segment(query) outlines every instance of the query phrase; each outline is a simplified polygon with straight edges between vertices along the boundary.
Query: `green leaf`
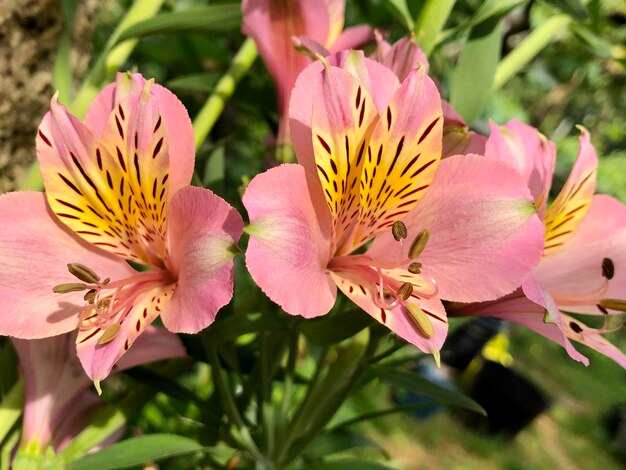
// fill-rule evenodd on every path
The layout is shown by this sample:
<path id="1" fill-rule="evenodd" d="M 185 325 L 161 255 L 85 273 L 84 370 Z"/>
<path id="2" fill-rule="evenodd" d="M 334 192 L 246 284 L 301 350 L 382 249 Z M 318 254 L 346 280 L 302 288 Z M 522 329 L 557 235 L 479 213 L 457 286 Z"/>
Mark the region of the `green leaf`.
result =
<path id="1" fill-rule="evenodd" d="M 502 21 L 489 20 L 473 29 L 460 56 L 452 77 L 450 96 L 450 103 L 469 125 L 480 115 L 489 99 L 492 91 L 492 85 L 501 49 Z"/>
<path id="2" fill-rule="evenodd" d="M 609 59 L 613 57 L 612 49 L 613 45 L 604 39 L 597 35 L 588 27 L 579 23 L 572 22 L 570 25 L 570 29 L 575 35 L 579 39 L 583 42 L 592 53 L 601 58 Z"/>
<path id="3" fill-rule="evenodd" d="M 53 66 L 52 77 L 52 81 L 59 94 L 58 101 L 66 105 L 70 103 L 72 82 L 71 49 L 71 35 L 73 24 L 73 20 L 77 4 L 77 0 L 62 0 L 62 7 L 64 24 Z"/>
<path id="4" fill-rule="evenodd" d="M 198 32 L 222 32 L 238 28 L 241 22 L 241 12 L 240 5 L 233 3 L 228 4 L 217 4 L 169 13 L 159 14 L 147 20 L 135 24 L 123 31 L 117 40 L 118 43 L 131 38 L 138 38 L 159 33 Z"/>
<path id="5" fill-rule="evenodd" d="M 353 458 L 341 458 L 343 459 L 332 460 L 330 461 L 316 462 L 302 467 L 303 470 L 392 470 L 393 467 L 391 467 L 375 462 Z"/>
<path id="6" fill-rule="evenodd" d="M 24 405 L 24 382 L 20 378 L 13 386 L 2 398 L 0 402 L 0 443 L 3 441 L 22 414 L 22 410 Z"/>
<path id="7" fill-rule="evenodd" d="M 127 439 L 93 454 L 89 454 L 70 464 L 67 470 L 107 470 L 122 469 L 142 465 L 149 461 L 157 461 L 163 459 L 202 451 L 204 447 L 191 439 L 171 434 L 154 434 Z"/>
<path id="8" fill-rule="evenodd" d="M 544 2 L 552 5 L 559 9 L 565 13 L 578 20 L 583 21 L 587 19 L 588 15 L 587 9 L 583 3 L 579 0 L 544 0 Z"/>
<path id="9" fill-rule="evenodd" d="M 386 0 L 386 2 L 391 8 L 403 21 L 405 25 L 409 31 L 413 30 L 414 26 L 414 21 L 412 16 L 409 10 L 406 0 Z"/>
<path id="10" fill-rule="evenodd" d="M 219 76 L 216 72 L 203 73 L 191 74 L 178 77 L 167 82 L 167 88 L 175 90 L 197 92 L 211 92 L 214 88 Z"/>
<path id="11" fill-rule="evenodd" d="M 500 19 L 515 8 L 525 3 L 529 0 L 487 0 L 481 4 L 473 16 L 472 16 L 457 26 L 443 32 L 440 41 L 449 37 L 456 36 L 460 33 L 475 27 L 487 21 Z"/>
<path id="12" fill-rule="evenodd" d="M 310 458 L 329 455 L 348 450 L 358 448 L 375 448 L 382 451 L 382 449 L 378 444 L 362 434 L 348 428 L 349 429 L 337 429 L 320 435 L 313 440 L 310 445 L 306 448 L 305 455 Z"/>
<path id="13" fill-rule="evenodd" d="M 472 399 L 460 392 L 445 388 L 430 381 L 415 373 L 379 366 L 375 366 L 370 369 L 381 381 L 390 385 L 396 387 L 410 391 L 416 394 L 423 395 L 433 398 L 441 403 L 465 408 L 482 414 L 486 414 L 483 408 Z"/>
<path id="14" fill-rule="evenodd" d="M 427 0 L 422 7 L 415 23 L 414 32 L 417 43 L 421 48 L 428 57 L 436 45 L 440 42 L 441 32 L 456 1 L 457 0 Z"/>
<path id="15" fill-rule="evenodd" d="M 300 324 L 301 331 L 305 335 L 315 344 L 319 346 L 329 346 L 340 342 L 351 337 L 373 323 L 372 317 L 366 314 L 360 309 L 353 309 L 307 321 Z"/>
<path id="16" fill-rule="evenodd" d="M 245 334 L 286 329 L 288 326 L 285 320 L 275 315 L 269 315 L 252 314 L 248 315 L 233 315 L 223 320 L 219 320 L 203 333 L 203 340 L 216 346 L 232 341 Z"/>

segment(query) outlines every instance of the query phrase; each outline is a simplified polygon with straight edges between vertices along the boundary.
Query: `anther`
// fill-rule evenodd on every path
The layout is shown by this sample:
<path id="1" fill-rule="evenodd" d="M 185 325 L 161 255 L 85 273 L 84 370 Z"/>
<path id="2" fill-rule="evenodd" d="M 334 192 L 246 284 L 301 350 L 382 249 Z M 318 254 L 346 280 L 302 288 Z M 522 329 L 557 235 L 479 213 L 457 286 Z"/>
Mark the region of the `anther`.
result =
<path id="1" fill-rule="evenodd" d="M 402 284 L 398 290 L 397 289 L 397 294 L 398 298 L 399 298 L 406 301 L 411 295 L 413 291 L 413 286 L 411 283 L 407 282 L 403 284 Z"/>
<path id="2" fill-rule="evenodd" d="M 581 326 L 574 322 L 570 322 L 569 327 L 576 333 L 580 334 L 583 330 Z"/>
<path id="3" fill-rule="evenodd" d="M 626 312 L 626 301 L 618 299 L 601 299 L 598 305 L 606 309 L 611 310 L 615 310 L 623 312 Z"/>
<path id="4" fill-rule="evenodd" d="M 60 293 L 64 294 L 65 293 L 81 291 L 87 289 L 87 285 L 80 283 L 63 283 L 53 287 L 53 293 Z"/>
<path id="5" fill-rule="evenodd" d="M 396 241 L 400 241 L 404 239 L 406 239 L 408 234 L 406 225 L 401 221 L 395 221 L 392 227 L 392 234 L 394 238 Z"/>
<path id="6" fill-rule="evenodd" d="M 70 273 L 82 281 L 88 283 L 94 284 L 99 282 L 100 278 L 97 273 L 90 268 L 82 264 L 78 263 L 68 263 L 67 267 Z"/>
<path id="7" fill-rule="evenodd" d="M 98 292 L 94 289 L 91 289 L 85 294 L 84 299 L 84 300 L 90 304 L 93 304 L 95 300 L 97 293 Z"/>
<path id="8" fill-rule="evenodd" d="M 412 262 L 408 267 L 408 271 L 413 274 L 417 274 L 421 273 L 422 264 L 418 262 Z"/>
<path id="9" fill-rule="evenodd" d="M 414 259 L 418 257 L 422 253 L 426 246 L 428 242 L 430 235 L 428 229 L 423 229 L 416 237 L 413 242 L 409 250 L 408 255 L 410 259 Z"/>
<path id="10" fill-rule="evenodd" d="M 428 316 L 421 308 L 414 304 L 405 304 L 406 309 L 418 330 L 422 335 L 429 339 L 434 337 L 435 333 L 434 328 Z"/>
<path id="11" fill-rule="evenodd" d="M 611 280 L 614 276 L 614 264 L 611 258 L 604 258 L 602 261 L 602 274 L 606 279 Z"/>
<path id="12" fill-rule="evenodd" d="M 111 299 L 109 298 L 104 298 L 106 299 L 101 299 L 97 304 L 97 311 L 99 315 L 108 313 L 109 310 L 111 305 Z"/>
<path id="13" fill-rule="evenodd" d="M 110 343 L 117 335 L 120 329 L 120 324 L 116 323 L 112 323 L 109 327 L 108 326 L 102 335 L 98 338 L 97 343 L 98 345 Z"/>

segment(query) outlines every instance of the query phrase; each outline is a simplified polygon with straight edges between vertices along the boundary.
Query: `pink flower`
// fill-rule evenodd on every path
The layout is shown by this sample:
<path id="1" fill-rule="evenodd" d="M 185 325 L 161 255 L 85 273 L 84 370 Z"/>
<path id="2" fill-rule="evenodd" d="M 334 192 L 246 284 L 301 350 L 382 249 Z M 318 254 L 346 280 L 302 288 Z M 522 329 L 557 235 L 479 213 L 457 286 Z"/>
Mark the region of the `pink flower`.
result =
<path id="1" fill-rule="evenodd" d="M 311 41 L 333 52 L 356 47 L 373 39 L 373 29 L 365 25 L 348 28 L 343 33 L 345 0 L 244 0 L 242 5 L 243 13 L 243 33 L 253 38 L 265 63 L 275 82 L 278 102 L 279 124 L 277 144 L 282 145 L 289 143 L 288 114 L 289 98 L 297 77 L 306 66 L 311 63 L 311 59 L 296 49 L 293 40 L 298 38 L 303 42 Z"/>
<path id="2" fill-rule="evenodd" d="M 239 214 L 223 200 L 207 190 L 188 186 L 193 171 L 194 151 L 191 123 L 184 107 L 171 92 L 137 74 L 119 74 L 116 83 L 106 87 L 92 105 L 83 124 L 54 100 L 38 131 L 37 153 L 47 193 L 10 193 L 0 197 L 0 216 L 3 226 L 0 236 L 0 260 L 4 267 L 0 275 L 0 296 L 3 306 L 0 312 L 0 334 L 27 339 L 51 337 L 78 328 L 77 352 L 85 371 L 96 384 L 110 373 L 113 366 L 154 319 L 160 316 L 164 326 L 172 332 L 195 333 L 212 323 L 218 310 L 232 298 L 232 259 L 243 225 Z M 52 292 L 54 286 L 76 280 L 67 271 L 68 262 L 82 281 L 76 286 L 60 285 L 56 291 L 82 290 L 61 295 Z M 139 273 L 129 266 L 126 259 L 149 268 Z"/>
<path id="3" fill-rule="evenodd" d="M 21 448 L 42 451 L 50 445 L 57 452 L 63 449 L 88 423 L 86 418 L 89 411 L 101 402 L 90 389 L 91 382 L 85 374 L 75 355 L 75 332 L 49 338 L 34 340 L 13 339 L 13 342 L 20 358 L 20 366 L 25 383 L 25 401 L 21 444 Z M 115 367 L 117 371 L 168 358 L 184 356 L 186 351 L 177 336 L 164 330 L 149 326 L 127 354 L 122 357 Z"/>
<path id="4" fill-rule="evenodd" d="M 514 120 L 500 128 L 494 125 L 486 146 L 486 156 L 511 163 L 526 180 L 539 214 L 546 228 L 545 243 L 541 261 L 519 291 L 496 302 L 463 307 L 459 311 L 470 314 L 494 316 L 519 323 L 564 346 L 571 357 L 588 365 L 588 359 L 573 347 L 569 340 L 575 340 L 604 354 L 626 368 L 626 356 L 601 335 L 621 327 L 623 314 L 626 309 L 626 235 L 626 206 L 607 195 L 594 195 L 596 180 L 597 156 L 587 131 L 582 128 L 577 159 L 565 184 L 552 204 L 547 203 L 554 171 L 555 146 L 533 128 Z M 570 312 L 604 317 L 604 326 L 593 328 L 562 312 Z"/>
<path id="5" fill-rule="evenodd" d="M 517 174 L 505 165 L 476 156 L 454 156 L 440 162 L 442 143 L 442 103 L 435 86 L 422 70 L 413 70 L 401 84 L 392 71 L 356 52 L 346 51 L 330 57 L 326 65 L 319 61 L 307 67 L 297 80 L 290 103 L 291 135 L 299 164 L 282 165 L 253 178 L 243 198 L 251 223 L 246 230 L 251 236 L 246 255 L 248 269 L 261 289 L 287 312 L 309 318 L 327 313 L 336 301 L 337 287 L 369 314 L 424 351 L 437 353 L 447 333 L 447 318 L 441 300 L 494 299 L 515 289 L 540 259 L 543 231 L 533 209 L 529 192 Z"/>

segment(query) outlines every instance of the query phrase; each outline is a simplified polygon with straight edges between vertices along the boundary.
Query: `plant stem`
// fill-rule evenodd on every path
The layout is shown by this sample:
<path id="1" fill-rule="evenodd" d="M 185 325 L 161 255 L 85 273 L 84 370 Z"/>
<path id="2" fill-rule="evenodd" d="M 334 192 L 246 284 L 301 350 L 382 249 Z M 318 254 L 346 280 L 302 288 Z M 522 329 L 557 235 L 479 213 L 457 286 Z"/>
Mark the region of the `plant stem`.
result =
<path id="1" fill-rule="evenodd" d="M 22 379 L 19 379 L 12 387 L 6 395 L 0 404 L 0 443 L 2 442 L 21 415 L 24 404 L 24 383 Z"/>
<path id="2" fill-rule="evenodd" d="M 216 348 L 212 345 L 206 345 L 207 356 L 212 369 L 212 375 L 221 400 L 227 415 L 232 424 L 236 427 L 247 450 L 256 460 L 265 460 L 260 452 L 241 416 L 237 407 L 224 371 L 221 367 Z"/>
<path id="3" fill-rule="evenodd" d="M 256 46 L 253 40 L 248 37 L 244 42 L 235 56 L 228 70 L 219 80 L 213 92 L 197 115 L 193 122 L 194 132 L 194 138 L 196 150 L 200 147 L 206 138 L 224 109 L 225 104 L 233 94 L 237 84 L 253 64 L 258 54 Z"/>

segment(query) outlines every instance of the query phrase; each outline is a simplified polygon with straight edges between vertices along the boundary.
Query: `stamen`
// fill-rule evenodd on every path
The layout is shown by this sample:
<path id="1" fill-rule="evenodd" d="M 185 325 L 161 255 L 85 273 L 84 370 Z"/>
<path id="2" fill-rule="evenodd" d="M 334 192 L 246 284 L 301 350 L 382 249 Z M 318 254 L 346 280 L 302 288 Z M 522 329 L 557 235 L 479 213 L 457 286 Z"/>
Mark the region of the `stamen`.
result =
<path id="1" fill-rule="evenodd" d="M 405 224 L 401 221 L 395 221 L 392 227 L 392 234 L 394 238 L 396 241 L 400 241 L 407 238 L 408 234 L 407 228 Z"/>
<path id="2" fill-rule="evenodd" d="M 422 335 L 429 339 L 435 336 L 435 331 L 431 321 L 426 313 L 418 306 L 414 304 L 407 303 L 405 306 L 406 309 L 409 314 L 409 317 Z"/>
<path id="3" fill-rule="evenodd" d="M 415 274 L 420 274 L 421 272 L 422 264 L 418 262 L 412 262 L 407 268 L 410 273 Z"/>
<path id="4" fill-rule="evenodd" d="M 63 294 L 73 292 L 82 291 L 88 288 L 84 283 L 63 283 L 53 287 L 53 293 L 59 293 Z"/>
<path id="5" fill-rule="evenodd" d="M 85 294 L 84 299 L 84 300 L 90 304 L 93 304 L 97 295 L 98 291 L 95 289 L 91 289 Z"/>
<path id="6" fill-rule="evenodd" d="M 408 255 L 409 259 L 414 259 L 418 257 L 422 253 L 426 246 L 428 242 L 430 235 L 428 229 L 423 229 L 416 237 L 413 242 L 409 250 Z"/>
<path id="7" fill-rule="evenodd" d="M 598 305 L 604 308 L 604 309 L 621 311 L 622 312 L 626 312 L 626 301 L 618 299 L 601 299 Z"/>
<path id="8" fill-rule="evenodd" d="M 411 283 L 407 282 L 403 284 L 402 284 L 398 290 L 397 291 L 397 296 L 401 299 L 405 301 L 410 297 L 413 291 L 413 286 Z"/>
<path id="9" fill-rule="evenodd" d="M 106 344 L 112 341 L 117 335 L 121 327 L 119 323 L 113 323 L 108 326 L 102 335 L 98 338 L 97 343 L 99 345 Z"/>
<path id="10" fill-rule="evenodd" d="M 101 278 L 97 274 L 94 270 L 82 264 L 78 263 L 68 263 L 67 267 L 70 273 L 82 281 L 91 284 L 95 284 L 99 282 Z"/>
<path id="11" fill-rule="evenodd" d="M 611 258 L 604 258 L 602 262 L 602 274 L 606 279 L 611 280 L 614 276 L 615 271 L 614 264 Z"/>

